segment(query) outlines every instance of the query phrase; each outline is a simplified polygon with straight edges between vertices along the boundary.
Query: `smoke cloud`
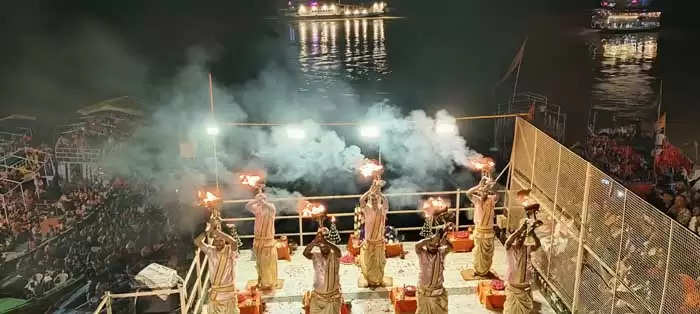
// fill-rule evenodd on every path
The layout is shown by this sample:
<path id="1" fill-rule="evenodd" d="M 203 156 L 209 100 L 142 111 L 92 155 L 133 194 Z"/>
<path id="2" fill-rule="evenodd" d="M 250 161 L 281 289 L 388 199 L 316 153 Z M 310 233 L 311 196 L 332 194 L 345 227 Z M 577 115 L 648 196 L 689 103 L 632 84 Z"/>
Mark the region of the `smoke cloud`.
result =
<path id="1" fill-rule="evenodd" d="M 382 161 L 386 168 L 387 193 L 398 192 L 436 191 L 446 188 L 471 184 L 471 176 L 454 174 L 468 165 L 469 159 L 480 155 L 468 147 L 465 139 L 457 134 L 441 134 L 435 131 L 436 123 L 455 123 L 455 118 L 443 109 L 432 116 L 421 110 L 405 113 L 388 102 L 366 105 L 345 99 L 340 107 L 331 97 L 306 95 L 299 99 L 294 75 L 279 68 L 269 67 L 257 80 L 233 87 L 213 84 L 216 106 L 216 122 L 208 112 L 208 58 L 200 51 L 192 50 L 189 61 L 167 85 L 160 88 L 156 102 L 159 109 L 153 113 L 150 123 L 138 130 L 119 153 L 106 160 L 106 167 L 112 172 L 128 174 L 134 173 L 162 184 L 165 190 L 194 196 L 197 189 L 211 182 L 217 167 L 224 186 L 224 198 L 248 198 L 253 193 L 239 184 L 237 174 L 249 170 L 263 171 L 271 198 L 308 195 L 360 193 L 368 182 L 358 180 L 357 168 L 367 156 L 362 151 L 371 152 L 372 159 L 378 146 L 381 151 Z M 374 141 L 357 139 L 355 128 L 322 126 L 307 117 L 328 121 L 365 121 L 379 126 L 382 136 Z M 295 122 L 284 126 L 262 127 L 227 127 L 223 121 L 250 121 Z M 191 160 L 180 159 L 179 144 L 184 141 L 196 145 L 197 159 Z M 417 206 L 419 198 L 409 197 L 390 198 L 391 209 Z M 217 138 L 217 159 L 213 158 L 213 140 L 204 129 L 215 122 L 222 131 Z M 283 212 L 290 213 L 296 210 L 296 201 L 277 205 Z M 290 128 L 304 131 L 304 138 L 289 138 Z M 329 107 L 324 102 L 337 109 L 329 113 L 319 109 Z"/>

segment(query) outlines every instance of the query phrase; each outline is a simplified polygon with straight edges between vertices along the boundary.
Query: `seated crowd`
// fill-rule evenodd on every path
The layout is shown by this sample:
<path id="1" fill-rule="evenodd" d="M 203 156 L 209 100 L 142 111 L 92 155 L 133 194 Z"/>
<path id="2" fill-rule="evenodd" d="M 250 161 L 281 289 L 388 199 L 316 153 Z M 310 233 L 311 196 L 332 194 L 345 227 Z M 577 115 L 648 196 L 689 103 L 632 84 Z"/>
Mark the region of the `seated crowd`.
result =
<path id="1" fill-rule="evenodd" d="M 124 285 L 128 285 L 128 279 L 134 276 L 139 270 L 147 265 L 149 258 L 157 255 L 167 249 L 173 233 L 168 220 L 161 208 L 151 205 L 147 202 L 150 189 L 142 185 L 129 186 L 115 181 L 108 184 L 95 184 L 88 187 L 81 187 L 61 197 L 57 203 L 66 208 L 76 208 L 85 215 L 95 213 L 89 217 L 79 222 L 79 226 L 47 243 L 41 248 L 32 252 L 17 264 L 17 272 L 29 281 L 24 289 L 28 297 L 40 296 L 60 282 L 83 276 L 91 281 L 92 302 L 96 302 L 105 290 L 117 291 L 125 289 Z"/>
<path id="2" fill-rule="evenodd" d="M 655 155 L 653 137 L 641 135 L 635 127 L 621 127 L 613 130 L 604 130 L 587 138 L 583 151 L 585 157 L 599 168 L 628 187 L 635 185 L 648 185 L 651 189 L 644 192 L 641 196 L 684 226 L 696 233 L 700 233 L 700 185 L 695 185 L 689 178 L 690 167 L 680 165 L 687 164 L 686 157 L 678 157 L 681 161 L 674 163 L 675 168 L 660 166 L 659 158 L 655 161 Z M 676 148 L 669 145 L 665 145 L 671 147 L 675 153 Z"/>
<path id="3" fill-rule="evenodd" d="M 133 130 L 133 126 L 134 122 L 132 118 L 124 114 L 116 113 L 111 113 L 108 115 L 99 115 L 86 117 L 85 120 L 77 124 L 73 125 L 59 136 L 57 145 L 64 147 L 83 148 L 99 145 L 105 143 L 112 144 L 120 142 L 124 140 L 130 136 L 130 130 Z"/>

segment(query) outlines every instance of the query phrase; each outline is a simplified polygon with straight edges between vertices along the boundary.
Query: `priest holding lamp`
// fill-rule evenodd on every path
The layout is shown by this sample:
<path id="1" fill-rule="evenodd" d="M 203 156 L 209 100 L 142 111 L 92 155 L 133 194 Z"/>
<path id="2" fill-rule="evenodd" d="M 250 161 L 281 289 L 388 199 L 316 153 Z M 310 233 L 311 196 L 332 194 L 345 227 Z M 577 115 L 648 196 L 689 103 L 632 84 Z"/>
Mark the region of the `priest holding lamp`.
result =
<path id="1" fill-rule="evenodd" d="M 454 228 L 454 224 L 449 222 L 445 225 L 445 229 L 441 230 L 431 237 L 420 241 L 416 244 L 415 249 L 419 262 L 420 269 L 419 276 L 419 285 L 417 291 L 417 307 L 416 314 L 444 314 L 448 313 L 448 299 L 446 291 L 443 286 L 444 278 L 444 265 L 445 257 L 450 251 L 452 247 L 450 243 L 447 239 L 447 233 Z"/>
<path id="2" fill-rule="evenodd" d="M 268 201 L 266 196 L 260 188 L 254 199 L 246 204 L 246 209 L 255 215 L 253 252 L 255 253 L 258 278 L 257 286 L 262 290 L 268 290 L 276 288 L 278 279 L 277 268 L 277 250 L 275 246 L 275 228 L 274 224 L 276 213 L 276 209 L 275 205 Z"/>
<path id="3" fill-rule="evenodd" d="M 313 290 L 310 294 L 309 311 L 314 314 L 341 314 L 342 298 L 340 291 L 339 272 L 339 261 L 341 252 L 339 248 L 325 239 L 323 231 L 327 232 L 327 228 L 321 228 L 318 232 L 314 240 L 304 249 L 303 254 L 305 257 L 313 262 L 314 276 Z M 318 248 L 318 252 L 314 252 L 314 248 Z"/>
<path id="4" fill-rule="evenodd" d="M 384 286 L 384 268 L 386 263 L 385 248 L 385 227 L 386 217 L 389 206 L 387 198 L 381 193 L 381 189 L 386 182 L 377 177 L 373 181 L 370 188 L 360 199 L 360 206 L 364 220 L 364 240 L 361 246 L 359 260 L 363 278 L 360 278 L 359 286 L 364 287 L 375 287 Z"/>
<path id="5" fill-rule="evenodd" d="M 495 233 L 493 228 L 495 215 L 494 210 L 498 198 L 493 189 L 495 182 L 489 176 L 484 174 L 481 179 L 478 185 L 473 187 L 465 192 L 475 207 L 474 214 L 475 231 L 474 236 L 475 247 L 474 250 L 474 268 L 465 271 L 461 274 L 465 280 L 472 280 L 489 277 L 494 251 L 494 243 Z"/>
<path id="6" fill-rule="evenodd" d="M 219 221 L 211 221 L 216 222 L 213 226 L 208 222 L 204 233 L 197 237 L 194 242 L 208 257 L 209 270 L 211 275 L 211 286 L 209 290 L 209 313 L 222 314 L 238 314 L 239 310 L 237 302 L 237 293 L 235 287 L 235 271 L 236 261 L 238 257 L 238 242 L 230 236 L 224 233 L 215 226 L 220 226 Z M 205 237 L 212 239 L 212 245 L 206 244 Z"/>

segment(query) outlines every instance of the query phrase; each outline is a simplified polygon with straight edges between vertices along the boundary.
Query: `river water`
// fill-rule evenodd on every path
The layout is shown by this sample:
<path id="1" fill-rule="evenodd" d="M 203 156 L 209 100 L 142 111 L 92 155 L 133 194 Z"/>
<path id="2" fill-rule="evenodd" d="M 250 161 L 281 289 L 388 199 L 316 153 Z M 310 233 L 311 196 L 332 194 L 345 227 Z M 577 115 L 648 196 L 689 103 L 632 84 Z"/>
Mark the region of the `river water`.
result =
<path id="1" fill-rule="evenodd" d="M 572 143 L 582 139 L 592 111 L 599 111 L 600 128 L 611 122 L 600 117 L 615 115 L 617 119 L 635 119 L 653 122 L 656 116 L 661 81 L 665 80 L 662 112 L 669 112 L 669 132 L 671 140 L 683 146 L 695 139 L 695 134 L 688 132 L 691 121 L 700 116 L 690 104 L 695 102 L 692 92 L 683 88 L 699 80 L 693 75 L 698 67 L 691 57 L 682 66 L 672 58 L 689 54 L 685 45 L 697 35 L 685 30 L 666 29 L 661 32 L 622 34 L 602 34 L 584 28 L 587 17 L 583 13 L 576 16 L 544 16 L 527 23 L 526 31 L 509 32 L 487 21 L 485 29 L 465 27 L 461 33 L 453 30 L 460 22 L 415 20 L 410 18 L 350 19 L 287 22 L 283 24 L 287 39 L 298 54 L 293 54 L 289 61 L 301 71 L 305 87 L 299 92 L 320 93 L 341 93 L 349 97 L 359 97 L 369 100 L 386 99 L 405 108 L 424 108 L 428 111 L 446 108 L 455 115 L 469 115 L 491 113 L 512 93 L 514 78 L 507 80 L 501 85 L 496 86 L 524 39 L 529 37 L 517 89 L 539 93 L 549 97 L 551 101 L 561 105 L 562 111 L 568 115 L 567 142 Z M 479 137 L 489 137 L 488 130 L 480 130 Z"/>

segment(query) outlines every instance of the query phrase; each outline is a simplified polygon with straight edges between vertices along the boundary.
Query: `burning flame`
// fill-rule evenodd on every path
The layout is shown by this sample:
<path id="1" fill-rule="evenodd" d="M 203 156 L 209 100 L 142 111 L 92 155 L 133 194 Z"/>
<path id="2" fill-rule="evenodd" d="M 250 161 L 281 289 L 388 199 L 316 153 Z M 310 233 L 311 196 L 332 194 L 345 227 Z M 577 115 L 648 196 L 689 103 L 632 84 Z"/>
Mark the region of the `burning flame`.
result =
<path id="1" fill-rule="evenodd" d="M 381 165 L 377 162 L 373 160 L 366 160 L 364 164 L 363 165 L 359 167 L 360 173 L 365 177 L 369 177 L 383 169 L 383 166 Z"/>
<path id="2" fill-rule="evenodd" d="M 303 207 L 301 207 L 300 212 L 301 216 L 306 218 L 313 217 L 317 217 L 321 216 L 326 212 L 326 208 L 323 204 L 317 203 L 316 204 L 306 201 Z"/>
<path id="3" fill-rule="evenodd" d="M 436 210 L 441 210 L 447 208 L 448 206 L 447 202 L 443 199 L 439 197 L 431 197 L 424 201 L 423 204 L 423 210 L 431 210 L 429 209 Z"/>
<path id="4" fill-rule="evenodd" d="M 247 185 L 251 187 L 255 187 L 259 184 L 261 180 L 261 176 L 255 175 L 251 175 L 241 174 L 239 177 L 241 184 Z"/>
<path id="5" fill-rule="evenodd" d="M 472 168 L 475 170 L 484 171 L 482 170 L 488 169 L 489 170 L 494 168 L 495 167 L 495 163 L 491 158 L 487 157 L 481 157 L 483 158 L 472 159 L 471 162 Z"/>
<path id="6" fill-rule="evenodd" d="M 334 223 L 335 223 L 336 219 L 336 217 L 335 216 L 331 216 L 331 222 Z"/>
<path id="7" fill-rule="evenodd" d="M 198 193 L 200 198 L 202 201 L 202 203 L 207 204 L 219 200 L 219 198 L 214 194 L 210 192 L 205 192 L 199 191 Z"/>

